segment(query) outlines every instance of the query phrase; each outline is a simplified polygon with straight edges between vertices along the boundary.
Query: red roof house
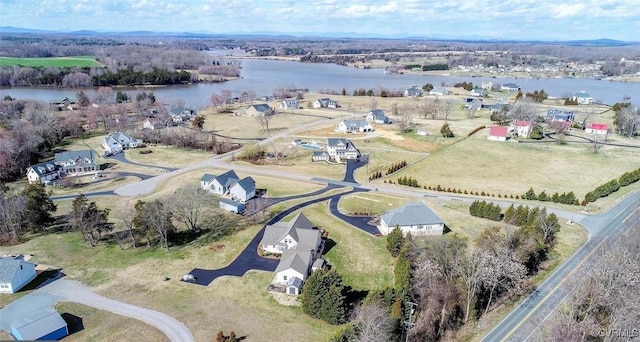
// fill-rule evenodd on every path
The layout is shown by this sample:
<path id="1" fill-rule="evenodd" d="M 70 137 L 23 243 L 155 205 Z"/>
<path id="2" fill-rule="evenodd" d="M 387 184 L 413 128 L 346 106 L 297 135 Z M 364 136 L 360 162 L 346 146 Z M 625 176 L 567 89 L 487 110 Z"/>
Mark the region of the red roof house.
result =
<path id="1" fill-rule="evenodd" d="M 488 139 L 491 140 L 506 141 L 508 136 L 509 131 L 509 127 L 503 126 L 492 126 L 491 125 Z"/>
<path id="2" fill-rule="evenodd" d="M 597 123 L 592 123 L 585 128 L 585 133 L 590 133 L 595 134 L 606 135 L 608 131 L 608 126 L 607 124 Z"/>

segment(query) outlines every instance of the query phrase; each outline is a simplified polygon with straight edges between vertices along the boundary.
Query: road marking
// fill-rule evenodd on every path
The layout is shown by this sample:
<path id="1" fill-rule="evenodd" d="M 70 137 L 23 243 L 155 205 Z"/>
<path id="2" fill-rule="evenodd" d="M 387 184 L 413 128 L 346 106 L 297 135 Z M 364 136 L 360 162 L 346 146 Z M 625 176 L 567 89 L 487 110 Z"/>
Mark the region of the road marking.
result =
<path id="1" fill-rule="evenodd" d="M 631 214 L 624 218 L 622 222 L 625 223 L 626 223 L 627 220 L 634 214 L 639 210 L 640 210 L 640 207 L 639 207 L 635 209 Z"/>
<path id="2" fill-rule="evenodd" d="M 596 250 L 598 250 L 599 246 L 609 238 L 609 236 L 607 236 L 602 240 L 594 247 L 592 251 L 587 254 L 578 265 L 571 270 L 544 298 L 515 326 L 501 341 L 506 341 L 526 320 L 537 311 L 539 307 L 547 301 L 550 296 L 554 294 L 561 285 L 579 268 Z"/>

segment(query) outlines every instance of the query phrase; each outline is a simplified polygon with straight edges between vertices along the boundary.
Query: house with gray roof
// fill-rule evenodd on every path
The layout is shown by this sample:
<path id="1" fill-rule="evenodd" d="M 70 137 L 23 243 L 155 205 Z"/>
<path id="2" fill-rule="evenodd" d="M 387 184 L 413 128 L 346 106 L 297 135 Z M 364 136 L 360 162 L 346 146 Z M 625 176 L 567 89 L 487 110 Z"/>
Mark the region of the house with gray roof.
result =
<path id="1" fill-rule="evenodd" d="M 23 255 L 19 255 L 15 256 L 4 256 L 0 257 L 0 293 L 14 293 L 18 291 L 23 287 L 36 278 L 35 264 L 29 262 L 25 260 Z"/>
<path id="2" fill-rule="evenodd" d="M 360 156 L 360 152 L 356 147 L 349 139 L 339 138 L 328 138 L 327 152 L 331 158 L 338 162 L 342 160 L 354 159 L 358 159 Z"/>
<path id="3" fill-rule="evenodd" d="M 313 253 L 310 251 L 288 249 L 283 251 L 280 261 L 275 271 L 274 281 L 275 283 L 286 284 L 286 294 L 298 295 L 304 282 L 309 274 L 313 258 Z"/>
<path id="4" fill-rule="evenodd" d="M 419 97 L 423 95 L 423 90 L 415 86 L 413 86 L 404 90 L 404 97 Z"/>
<path id="5" fill-rule="evenodd" d="M 373 128 L 371 124 L 364 120 L 342 120 L 338 125 L 336 129 L 338 132 L 345 133 L 349 133 L 360 132 L 360 133 L 373 131 Z"/>
<path id="6" fill-rule="evenodd" d="M 142 144 L 142 140 L 133 138 L 132 136 L 124 132 L 116 132 L 105 137 L 102 145 L 106 152 L 117 153 L 121 152 L 125 149 L 133 148 L 137 148 Z"/>
<path id="7" fill-rule="evenodd" d="M 295 295 L 299 294 L 303 283 L 306 279 L 316 259 L 320 257 L 323 249 L 322 232 L 314 227 L 313 223 L 303 214 L 299 213 L 288 222 L 279 222 L 265 227 L 260 246 L 263 252 L 281 255 L 280 261 L 276 269 L 273 283 L 286 287 L 286 293 Z"/>
<path id="8" fill-rule="evenodd" d="M 238 202 L 228 198 L 222 197 L 219 200 L 219 207 L 223 209 L 237 214 L 242 212 L 245 208 L 245 204 Z"/>
<path id="9" fill-rule="evenodd" d="M 97 163 L 95 154 L 93 150 L 79 150 L 77 151 L 67 151 L 59 153 L 56 153 L 54 159 L 62 168 L 62 173 L 66 174 L 73 173 L 83 173 L 99 171 L 99 167 Z"/>
<path id="10" fill-rule="evenodd" d="M 275 113 L 271 107 L 267 104 L 265 103 L 261 103 L 263 104 L 253 104 L 247 107 L 245 111 L 245 114 L 251 116 L 266 116 L 275 114 Z"/>
<path id="11" fill-rule="evenodd" d="M 26 314 L 16 319 L 10 324 L 11 328 L 11 333 L 16 340 L 60 340 L 69 334 L 67 324 L 60 314 L 52 308 L 35 308 Z"/>
<path id="12" fill-rule="evenodd" d="M 374 109 L 365 115 L 366 121 L 373 121 L 374 123 L 383 124 L 390 124 L 391 120 L 389 119 L 384 111 L 379 109 Z"/>
<path id="13" fill-rule="evenodd" d="M 447 88 L 443 87 L 439 87 L 437 88 L 433 88 L 433 89 L 429 91 L 429 95 L 442 96 L 449 95 L 450 93 L 450 92 Z"/>
<path id="14" fill-rule="evenodd" d="M 280 102 L 280 108 L 283 109 L 298 109 L 300 108 L 300 104 L 297 98 L 290 98 L 290 99 L 286 99 Z"/>
<path id="15" fill-rule="evenodd" d="M 383 236 L 389 234 L 394 228 L 399 227 L 405 235 L 410 232 L 413 236 L 428 235 L 442 235 L 444 230 L 444 224 L 443 220 L 424 204 L 421 202 L 412 202 L 402 207 L 394 209 L 388 211 L 380 217 L 380 224 L 378 227 Z"/>
<path id="16" fill-rule="evenodd" d="M 488 94 L 487 90 L 482 88 L 476 87 L 471 90 L 469 94 L 471 96 L 481 97 L 485 97 L 489 95 Z"/>
<path id="17" fill-rule="evenodd" d="M 256 195 L 256 190 L 255 181 L 250 177 L 241 178 L 232 170 L 230 170 L 218 176 L 210 174 L 204 174 L 199 181 L 202 189 L 214 194 L 225 197 L 237 202 L 245 203 Z"/>
<path id="18" fill-rule="evenodd" d="M 61 165 L 58 164 L 52 161 L 33 165 L 27 168 L 27 179 L 30 184 L 39 183 L 47 183 L 53 180 L 60 178 L 62 169 Z"/>
<path id="19" fill-rule="evenodd" d="M 515 83 L 505 83 L 501 85 L 500 89 L 504 91 L 518 91 L 521 89 L 519 85 Z"/>
<path id="20" fill-rule="evenodd" d="M 339 108 L 340 106 L 338 102 L 339 101 L 332 100 L 329 98 L 322 98 L 315 100 L 313 104 L 313 108 L 333 108 L 331 109 Z"/>

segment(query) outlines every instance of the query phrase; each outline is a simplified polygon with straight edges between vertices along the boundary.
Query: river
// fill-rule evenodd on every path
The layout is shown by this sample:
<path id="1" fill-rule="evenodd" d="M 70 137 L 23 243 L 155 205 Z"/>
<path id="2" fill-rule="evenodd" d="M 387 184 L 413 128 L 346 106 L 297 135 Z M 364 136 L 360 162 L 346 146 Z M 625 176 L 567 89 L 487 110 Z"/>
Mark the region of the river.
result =
<path id="1" fill-rule="evenodd" d="M 167 103 L 179 99 L 184 100 L 187 106 L 198 109 L 208 106 L 211 94 L 230 89 L 235 97 L 248 90 L 255 90 L 258 96 L 271 95 L 274 89 L 282 87 L 293 88 L 305 88 L 315 93 L 326 89 L 339 91 L 345 87 L 350 95 L 357 88 L 401 90 L 413 85 L 421 86 L 429 82 L 437 87 L 443 83 L 450 86 L 458 82 L 469 81 L 479 85 L 484 81 L 503 83 L 518 83 L 525 92 L 543 89 L 551 96 L 560 97 L 580 91 L 587 91 L 596 101 L 611 104 L 622 101 L 625 95 L 630 96 L 633 102 L 640 93 L 640 83 L 624 82 L 577 78 L 547 79 L 527 79 L 476 77 L 465 77 L 441 75 L 386 74 L 380 69 L 362 69 L 331 64 L 303 63 L 290 61 L 247 59 L 242 59 L 241 79 L 220 83 L 212 83 L 183 86 L 171 86 L 148 89 L 136 88 L 124 89 L 131 96 L 142 90 L 153 91 L 157 99 Z M 0 96 L 10 95 L 15 98 L 26 98 L 44 101 L 59 100 L 68 97 L 75 100 L 75 95 L 80 89 L 58 88 L 0 88 Z M 95 89 L 81 89 L 86 93 L 90 96 L 95 93 Z"/>

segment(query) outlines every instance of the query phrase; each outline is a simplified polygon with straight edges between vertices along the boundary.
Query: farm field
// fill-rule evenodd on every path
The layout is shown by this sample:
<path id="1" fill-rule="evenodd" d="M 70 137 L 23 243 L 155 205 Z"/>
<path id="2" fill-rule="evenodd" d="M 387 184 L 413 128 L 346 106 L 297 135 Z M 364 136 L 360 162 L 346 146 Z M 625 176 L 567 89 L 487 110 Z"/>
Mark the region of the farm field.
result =
<path id="1" fill-rule="evenodd" d="M 550 194 L 573 191 L 580 198 L 597 186 L 625 172 L 637 169 L 640 165 L 640 156 L 635 149 L 605 146 L 598 154 L 592 153 L 591 146 L 584 144 L 570 144 L 560 145 L 554 142 L 526 143 L 507 143 L 487 140 L 488 128 L 468 138 L 433 153 L 423 160 L 411 167 L 402 170 L 396 175 L 416 178 L 421 186 L 442 186 L 471 191 L 484 192 L 506 195 L 520 195 L 533 186 L 536 192 L 545 191 Z"/>
<path id="2" fill-rule="evenodd" d="M 96 61 L 94 57 L 90 56 L 71 56 L 67 57 L 57 57 L 35 58 L 24 58 L 4 57 L 0 57 L 0 66 L 12 66 L 35 67 L 58 67 L 62 68 L 69 67 L 93 67 L 102 66 L 102 64 Z"/>

